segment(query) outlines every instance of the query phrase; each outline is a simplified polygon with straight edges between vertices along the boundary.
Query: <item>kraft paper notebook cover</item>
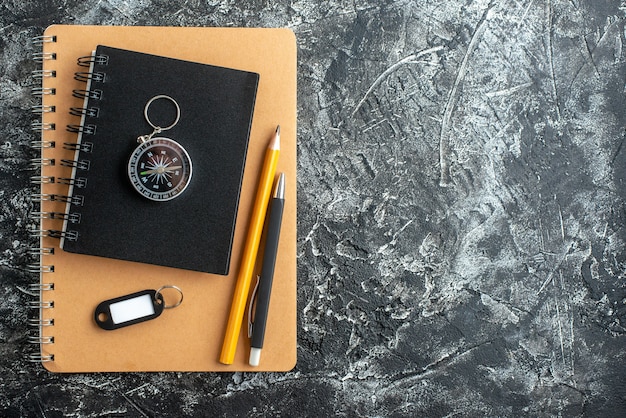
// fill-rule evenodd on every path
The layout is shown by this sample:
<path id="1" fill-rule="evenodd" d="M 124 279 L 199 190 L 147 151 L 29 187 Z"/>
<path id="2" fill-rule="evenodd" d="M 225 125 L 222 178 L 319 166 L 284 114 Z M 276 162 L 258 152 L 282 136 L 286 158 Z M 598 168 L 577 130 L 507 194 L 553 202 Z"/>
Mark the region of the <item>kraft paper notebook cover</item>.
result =
<path id="1" fill-rule="evenodd" d="M 202 28 L 82 26 L 57 25 L 49 27 L 40 39 L 43 71 L 36 73 L 42 80 L 42 88 L 37 90 L 42 96 L 42 139 L 34 144 L 41 148 L 41 174 L 34 178 L 41 182 L 41 258 L 40 299 L 36 304 L 41 312 L 37 321 L 40 352 L 32 356 L 52 372 L 146 371 L 288 371 L 296 363 L 296 43 L 292 32 L 285 29 Z M 69 109 L 84 106 L 84 101 L 73 96 L 73 91 L 85 88 L 84 82 L 74 79 L 74 73 L 85 70 L 76 64 L 79 57 L 89 56 L 98 45 L 259 74 L 258 83 L 233 239 L 228 276 L 69 252 L 60 248 L 59 232 L 67 215 L 49 217 L 47 213 L 65 214 L 67 204 L 63 199 L 47 200 L 46 196 L 68 196 L 69 186 L 59 179 L 71 177 L 71 169 L 57 162 L 76 159 L 75 151 L 64 148 L 63 143 L 76 143 L 76 134 L 65 131 L 65 126 L 76 124 L 76 116 L 69 114 Z M 259 367 L 248 366 L 249 341 L 243 324 L 234 363 L 227 366 L 218 362 L 264 153 L 277 125 L 281 126 L 281 151 L 277 172 L 284 172 L 287 180 L 285 205 L 263 354 Z M 93 319 L 95 309 L 100 302 L 147 289 L 157 289 L 164 285 L 177 285 L 185 295 L 181 306 L 165 311 L 156 319 L 112 331 L 101 330 Z M 138 227 L 145 228 L 148 240 L 158 240 L 158 228 L 148 222 Z M 180 233 L 195 234 L 190 230 Z"/>
<path id="2" fill-rule="evenodd" d="M 67 214 L 60 246 L 65 251 L 227 275 L 242 177 L 258 81 L 256 73 L 174 59 L 99 45 L 92 57 L 81 57 L 81 63 L 91 66 L 77 73 L 79 79 L 86 79 L 86 86 L 73 92 L 73 96 L 86 97 L 82 107 L 71 107 L 79 125 L 71 125 L 70 129 L 78 132 L 76 155 L 72 160 L 64 160 L 73 170 Z M 170 158 L 177 160 L 178 152 L 162 147 L 149 147 L 163 151 L 142 161 L 146 175 L 137 178 L 141 195 L 129 181 L 128 159 L 138 146 L 137 137 L 151 134 L 155 128 L 150 124 L 167 129 L 153 136 L 171 139 L 187 153 L 188 168 L 170 160 L 169 152 L 177 153 Z M 168 165 L 178 169 L 149 173 L 147 166 Z M 170 180 L 180 180 L 179 187 L 169 188 Z"/>

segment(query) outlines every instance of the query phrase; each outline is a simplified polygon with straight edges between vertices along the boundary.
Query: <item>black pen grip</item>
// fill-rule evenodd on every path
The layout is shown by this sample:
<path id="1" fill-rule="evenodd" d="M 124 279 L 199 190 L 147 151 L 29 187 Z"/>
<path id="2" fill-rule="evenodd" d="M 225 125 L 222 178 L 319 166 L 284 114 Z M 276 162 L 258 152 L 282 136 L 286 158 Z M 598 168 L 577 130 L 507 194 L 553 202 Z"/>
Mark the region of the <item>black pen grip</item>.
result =
<path id="1" fill-rule="evenodd" d="M 277 249 L 279 241 L 280 233 L 284 204 L 284 200 L 279 198 L 273 198 L 271 202 L 267 233 L 260 279 L 259 288 L 257 292 L 256 305 L 251 343 L 251 347 L 258 348 L 262 348 L 264 339 L 266 324 L 276 259 Z"/>

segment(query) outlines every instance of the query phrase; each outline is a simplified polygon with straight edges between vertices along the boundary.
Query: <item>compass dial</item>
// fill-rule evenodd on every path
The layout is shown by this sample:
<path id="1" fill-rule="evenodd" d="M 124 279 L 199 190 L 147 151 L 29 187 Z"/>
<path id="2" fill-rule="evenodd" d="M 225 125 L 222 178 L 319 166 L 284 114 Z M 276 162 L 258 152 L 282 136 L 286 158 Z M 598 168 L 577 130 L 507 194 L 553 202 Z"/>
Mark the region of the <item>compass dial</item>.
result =
<path id="1" fill-rule="evenodd" d="M 176 142 L 168 138 L 158 137 L 143 142 L 133 151 L 128 164 L 128 175 L 134 188 L 143 196 L 154 201 L 165 201 L 173 199 L 181 194 L 189 184 L 192 174 L 192 165 L 189 156 L 184 148 Z"/>

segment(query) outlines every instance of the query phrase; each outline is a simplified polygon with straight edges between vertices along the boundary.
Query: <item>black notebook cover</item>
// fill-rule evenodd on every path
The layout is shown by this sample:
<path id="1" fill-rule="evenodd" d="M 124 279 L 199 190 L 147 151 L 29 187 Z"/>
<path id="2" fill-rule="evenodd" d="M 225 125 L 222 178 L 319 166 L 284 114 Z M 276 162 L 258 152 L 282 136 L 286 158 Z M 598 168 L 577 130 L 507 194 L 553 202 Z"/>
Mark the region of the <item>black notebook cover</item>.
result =
<path id="1" fill-rule="evenodd" d="M 85 109 L 93 109 L 81 118 L 82 132 L 78 136 L 78 142 L 83 145 L 76 154 L 77 163 L 72 177 L 81 180 L 73 182 L 61 246 L 65 251 L 225 275 L 229 269 L 231 249 L 248 142 L 259 76 L 255 73 L 185 61 L 98 45 L 90 73 L 99 75 L 89 81 L 90 97 L 85 100 Z M 127 173 L 127 165 L 132 152 L 137 146 L 137 136 L 151 134 L 153 130 L 143 115 L 146 103 L 158 95 L 167 95 L 179 103 L 180 119 L 172 128 L 157 135 L 175 140 L 187 150 L 193 165 L 193 174 L 188 188 L 173 200 L 158 203 L 141 196 L 132 186 Z M 157 100 L 149 109 L 151 120 L 162 126 L 171 124 L 173 105 L 167 106 L 167 100 Z"/>

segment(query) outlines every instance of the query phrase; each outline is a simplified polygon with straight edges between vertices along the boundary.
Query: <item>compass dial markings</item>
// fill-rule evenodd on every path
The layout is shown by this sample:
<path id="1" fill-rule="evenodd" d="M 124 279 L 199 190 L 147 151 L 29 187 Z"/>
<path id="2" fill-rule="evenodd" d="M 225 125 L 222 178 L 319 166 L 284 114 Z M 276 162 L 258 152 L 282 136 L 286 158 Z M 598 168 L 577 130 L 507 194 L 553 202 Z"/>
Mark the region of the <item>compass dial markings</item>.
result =
<path id="1" fill-rule="evenodd" d="M 128 173 L 134 188 L 140 193 L 151 200 L 161 201 L 170 200 L 182 193 L 188 185 L 191 178 L 192 168 L 191 162 L 187 153 L 181 145 L 170 139 L 161 137 L 162 138 L 153 138 L 139 145 L 132 154 L 128 166 Z"/>

